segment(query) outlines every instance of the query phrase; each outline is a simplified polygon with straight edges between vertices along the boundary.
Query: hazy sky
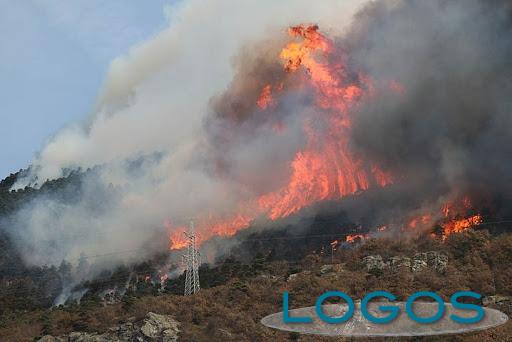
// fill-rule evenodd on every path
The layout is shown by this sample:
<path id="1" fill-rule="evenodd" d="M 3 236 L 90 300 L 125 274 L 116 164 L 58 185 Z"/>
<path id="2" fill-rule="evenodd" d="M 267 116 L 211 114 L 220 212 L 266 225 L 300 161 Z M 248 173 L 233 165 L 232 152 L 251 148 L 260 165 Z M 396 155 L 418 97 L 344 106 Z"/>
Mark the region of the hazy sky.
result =
<path id="1" fill-rule="evenodd" d="M 85 116 L 92 107 L 110 61 L 114 58 L 127 52 L 130 47 L 150 37 L 166 26 L 165 8 L 174 0 L 17 0 L 0 0 L 0 180 L 11 172 L 27 166 L 46 140 L 60 128 Z"/>

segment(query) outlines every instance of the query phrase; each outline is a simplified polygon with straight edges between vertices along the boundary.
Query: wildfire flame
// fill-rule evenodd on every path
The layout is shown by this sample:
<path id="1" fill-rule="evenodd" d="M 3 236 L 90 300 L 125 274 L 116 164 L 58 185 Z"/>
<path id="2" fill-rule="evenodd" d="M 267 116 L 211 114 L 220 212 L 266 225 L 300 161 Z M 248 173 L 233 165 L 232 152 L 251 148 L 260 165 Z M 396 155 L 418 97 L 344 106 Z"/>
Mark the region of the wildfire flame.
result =
<path id="1" fill-rule="evenodd" d="M 367 234 L 350 234 L 346 236 L 346 240 L 344 240 L 348 243 L 353 243 L 367 239 L 370 236 Z"/>
<path id="2" fill-rule="evenodd" d="M 252 218 L 240 214 L 235 217 L 230 218 L 226 220 L 220 220 L 212 215 L 210 215 L 203 221 L 196 222 L 196 225 L 203 228 L 200 232 L 196 234 L 196 243 L 199 245 L 213 236 L 231 236 L 237 232 L 238 230 L 248 226 Z M 188 242 L 184 233 L 188 228 L 184 226 L 174 226 L 168 220 L 165 224 L 170 233 L 170 249 L 181 249 L 186 247 Z"/>
<path id="3" fill-rule="evenodd" d="M 327 117 L 323 118 L 331 127 L 327 133 L 328 139 L 318 139 L 319 132 L 309 123 L 305 123 L 304 129 L 307 136 L 307 148 L 297 153 L 291 164 L 292 173 L 288 184 L 278 191 L 262 196 L 258 201 L 261 208 L 265 210 L 269 218 L 274 219 L 290 215 L 311 204 L 322 200 L 337 198 L 369 188 L 371 182 L 383 186 L 392 182 L 390 177 L 376 167 L 365 168 L 361 161 L 350 153 L 348 146 L 348 140 L 350 125 L 350 108 L 354 106 L 364 93 L 360 85 L 349 82 L 339 65 L 333 66 L 326 61 L 320 62 L 315 57 L 315 53 L 325 57 L 332 49 L 332 43 L 318 31 L 318 26 L 301 26 L 289 28 L 289 35 L 302 38 L 301 42 L 291 42 L 282 50 L 280 56 L 285 62 L 285 69 L 289 72 L 297 72 L 301 66 L 305 68 L 311 85 L 315 88 L 315 98 L 320 108 L 327 109 Z"/>
<path id="4" fill-rule="evenodd" d="M 472 227 L 481 224 L 483 221 L 481 214 L 468 215 L 468 213 L 472 208 L 471 200 L 466 195 L 462 199 L 454 201 L 448 201 L 441 206 L 439 213 L 432 212 L 418 215 L 409 220 L 409 221 L 405 228 L 411 229 L 426 228 L 433 228 L 437 223 L 442 229 L 441 236 L 444 241 L 450 234 L 459 233 Z M 436 234 L 430 234 L 435 238 Z"/>
<path id="5" fill-rule="evenodd" d="M 367 189 L 373 185 L 384 186 L 392 182 L 391 177 L 374 165 L 367 165 L 349 150 L 348 141 L 351 125 L 351 111 L 365 95 L 370 95 L 370 82 L 362 75 L 348 77 L 342 57 L 333 62 L 328 58 L 333 49 L 333 43 L 320 33 L 316 25 L 300 25 L 291 28 L 287 31 L 294 40 L 283 48 L 278 57 L 282 60 L 285 71 L 289 73 L 303 72 L 303 84 L 299 86 L 306 86 L 312 89 L 316 104 L 319 108 L 318 120 L 324 123 L 322 130 L 308 120 L 303 124 L 306 140 L 306 147 L 297 153 L 289 165 L 290 175 L 288 182 L 281 188 L 240 205 L 239 214 L 223 219 L 211 217 L 196 223 L 200 230 L 198 241 L 200 243 L 215 235 L 228 236 L 239 230 L 247 227 L 254 218 L 261 216 L 274 220 L 294 214 L 305 207 L 322 200 L 335 199 Z M 278 100 L 273 97 L 273 86 L 269 84 L 263 87 L 255 104 L 262 110 L 270 110 Z M 183 229 L 172 226 L 170 239 L 171 249 L 178 249 L 186 246 L 185 238 L 182 233 Z M 278 132 L 286 128 L 278 124 L 275 131 Z M 393 87 L 401 91 L 400 85 L 394 83 Z M 277 91 L 281 88 L 283 83 L 279 84 Z M 337 56 L 343 54 L 338 51 Z"/>
<path id="6" fill-rule="evenodd" d="M 474 215 L 467 218 L 458 219 L 452 220 L 448 222 L 441 225 L 443 229 L 443 235 L 442 237 L 444 241 L 448 235 L 455 233 L 459 233 L 472 227 L 478 225 L 482 223 L 482 217 L 479 215 Z"/>
<path id="7" fill-rule="evenodd" d="M 481 224 L 483 220 L 480 214 L 472 215 L 468 217 L 464 217 L 465 212 L 468 212 L 472 207 L 471 199 L 467 196 L 465 196 L 460 200 L 458 205 L 454 202 L 449 202 L 444 205 L 441 210 L 444 216 L 447 220 L 440 225 L 443 229 L 442 237 L 444 241 L 450 234 L 459 233 L 472 227 Z"/>
<path id="8" fill-rule="evenodd" d="M 426 225 L 432 222 L 432 215 L 428 214 L 425 214 L 418 217 L 416 217 L 410 220 L 408 224 L 408 227 L 413 229 L 418 227 L 421 223 L 421 225 Z"/>
<path id="9" fill-rule="evenodd" d="M 375 186 L 384 186 L 392 183 L 392 177 L 375 165 L 367 165 L 350 151 L 348 143 L 352 121 L 352 110 L 365 96 L 370 97 L 376 93 L 373 81 L 364 75 L 348 75 L 343 59 L 343 52 L 336 51 L 336 58 L 330 58 L 334 48 L 332 42 L 320 33 L 316 25 L 300 25 L 289 28 L 288 33 L 293 40 L 284 47 L 278 57 L 282 60 L 284 70 L 288 73 L 301 73 L 302 86 L 313 92 L 315 102 L 319 109 L 317 119 L 323 123 L 324 130 L 320 130 L 313 122 L 307 121 L 303 123 L 306 140 L 306 147 L 297 153 L 289 165 L 290 171 L 289 179 L 281 188 L 240 204 L 237 214 L 221 218 L 211 214 L 204 218 L 198 219 L 196 223 L 200 230 L 195 241 L 200 244 L 213 236 L 231 236 L 239 230 L 248 227 L 251 221 L 260 215 L 274 220 L 294 214 L 303 208 L 322 200 L 335 199 Z M 472 205 L 468 197 L 464 197 L 457 206 L 452 202 L 445 203 L 439 212 L 424 213 L 411 218 L 401 230 L 433 227 L 438 221 L 443 229 L 442 239 L 446 239 L 449 234 L 460 232 L 482 222 L 481 215 L 460 218 Z M 262 111 L 271 110 L 279 100 L 274 97 L 282 91 L 284 82 L 280 81 L 274 85 L 268 84 L 262 87 L 255 105 Z M 187 241 L 183 233 L 186 227 L 176 227 L 168 224 L 170 235 L 170 249 L 178 249 L 186 247 Z M 388 85 L 389 89 L 399 95 L 404 95 L 406 90 L 398 82 L 391 80 Z M 351 234 L 346 237 L 346 242 L 353 243 L 368 238 L 368 234 Z M 275 133 L 280 133 L 287 128 L 278 122 L 273 125 Z M 384 224 L 377 231 L 383 231 L 388 228 Z"/>
<path id="10" fill-rule="evenodd" d="M 270 85 L 266 85 L 262 90 L 259 98 L 257 101 L 257 105 L 263 110 L 267 109 L 273 102 L 271 91 L 272 91 L 272 86 Z"/>

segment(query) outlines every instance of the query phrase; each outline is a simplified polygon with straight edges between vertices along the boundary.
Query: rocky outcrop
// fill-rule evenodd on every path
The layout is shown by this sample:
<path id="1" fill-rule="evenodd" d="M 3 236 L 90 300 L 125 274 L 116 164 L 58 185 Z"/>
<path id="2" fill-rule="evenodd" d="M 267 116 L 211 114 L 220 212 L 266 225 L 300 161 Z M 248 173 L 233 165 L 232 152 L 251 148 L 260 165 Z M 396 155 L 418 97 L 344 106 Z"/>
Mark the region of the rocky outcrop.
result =
<path id="1" fill-rule="evenodd" d="M 38 342 L 64 342 L 65 340 L 61 338 L 52 336 L 50 335 L 46 335 L 39 339 Z"/>
<path id="2" fill-rule="evenodd" d="M 426 268 L 428 268 L 428 265 L 426 261 L 419 259 L 414 258 L 411 268 L 412 271 L 415 272 L 419 272 Z"/>
<path id="3" fill-rule="evenodd" d="M 307 270 L 305 271 L 304 271 L 297 273 L 290 274 L 287 278 L 287 282 L 293 281 L 300 278 L 298 277 L 301 276 L 310 276 L 312 274 L 311 271 Z"/>
<path id="4" fill-rule="evenodd" d="M 153 338 L 162 337 L 163 341 L 176 341 L 179 333 L 179 323 L 173 319 L 169 316 L 160 315 L 150 312 L 146 316 L 144 323 L 141 328 L 141 333 L 145 336 L 149 338 Z"/>
<path id="5" fill-rule="evenodd" d="M 416 253 L 412 259 L 405 256 L 394 256 L 385 261 L 380 255 L 371 255 L 363 258 L 363 262 L 368 272 L 372 273 L 377 272 L 382 272 L 386 270 L 393 272 L 405 271 L 419 272 L 426 268 L 430 268 L 440 273 L 444 272 L 448 264 L 448 256 L 444 253 L 433 251 L 421 253 Z"/>
<path id="6" fill-rule="evenodd" d="M 389 259 L 388 263 L 391 270 L 395 272 L 399 271 L 403 269 L 407 269 L 405 270 L 411 269 L 411 260 L 409 257 L 399 256 L 394 256 Z"/>
<path id="7" fill-rule="evenodd" d="M 111 328 L 106 332 L 102 334 L 81 332 L 73 332 L 66 336 L 55 337 L 48 335 L 41 338 L 37 342 L 106 342 L 113 341 L 117 342 L 132 341 L 153 341 L 172 342 L 177 341 L 180 331 L 179 329 L 180 323 L 169 316 L 149 312 L 141 322 L 130 322 Z"/>
<path id="8" fill-rule="evenodd" d="M 489 306 L 498 305 L 496 306 L 502 305 L 507 303 L 512 303 L 512 297 L 499 295 L 494 295 L 492 296 L 487 296 L 482 299 L 482 304 L 485 306 Z"/>
<path id="9" fill-rule="evenodd" d="M 327 265 L 322 265 L 319 270 L 320 275 L 323 275 L 331 273 L 337 273 L 342 272 L 343 268 L 343 265 L 341 264 L 325 264 Z"/>
<path id="10" fill-rule="evenodd" d="M 512 315 L 512 296 L 494 295 L 492 296 L 487 296 L 482 299 L 482 305 L 488 307 L 500 310 L 501 311 L 510 316 Z"/>
<path id="11" fill-rule="evenodd" d="M 414 256 L 414 260 L 418 260 L 418 262 L 426 263 L 426 265 L 441 273 L 445 271 L 448 263 L 448 256 L 444 253 L 433 251 L 422 253 L 418 253 Z"/>
<path id="12" fill-rule="evenodd" d="M 382 256 L 378 255 L 371 255 L 363 258 L 363 262 L 365 265 L 368 272 L 373 272 L 378 271 L 380 272 L 387 268 L 387 264 L 383 260 Z"/>

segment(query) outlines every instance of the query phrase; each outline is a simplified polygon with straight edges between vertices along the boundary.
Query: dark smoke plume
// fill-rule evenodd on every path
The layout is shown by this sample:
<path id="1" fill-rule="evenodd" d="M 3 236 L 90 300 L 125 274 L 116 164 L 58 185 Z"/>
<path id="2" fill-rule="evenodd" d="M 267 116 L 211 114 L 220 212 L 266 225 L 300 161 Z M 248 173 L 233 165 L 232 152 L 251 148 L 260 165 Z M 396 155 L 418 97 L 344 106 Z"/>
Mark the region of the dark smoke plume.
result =
<path id="1" fill-rule="evenodd" d="M 411 182 L 432 182 L 447 186 L 447 191 L 468 193 L 477 201 L 489 196 L 510 196 L 512 183 L 512 64 L 509 59 L 512 54 L 512 25 L 509 1 L 445 0 L 424 1 L 412 0 L 408 1 L 380 1 L 368 6 L 358 14 L 348 36 L 340 41 L 350 53 L 352 66 L 365 72 L 377 80 L 395 80 L 404 86 L 404 96 L 394 96 L 384 90 L 361 107 L 355 117 L 352 143 L 355 150 Z"/>

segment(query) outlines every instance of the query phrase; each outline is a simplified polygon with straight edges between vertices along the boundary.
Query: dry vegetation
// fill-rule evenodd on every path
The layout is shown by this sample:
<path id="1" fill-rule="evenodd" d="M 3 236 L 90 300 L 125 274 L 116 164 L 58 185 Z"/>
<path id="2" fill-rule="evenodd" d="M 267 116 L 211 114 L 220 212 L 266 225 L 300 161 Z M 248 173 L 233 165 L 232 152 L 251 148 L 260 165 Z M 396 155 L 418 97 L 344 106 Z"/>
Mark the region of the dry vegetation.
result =
<path id="1" fill-rule="evenodd" d="M 369 240 L 358 248 L 339 250 L 335 262 L 342 264 L 336 272 L 321 274 L 318 269 L 328 261 L 321 255 L 309 255 L 299 263 L 289 263 L 284 261 L 264 262 L 259 261 L 258 271 L 249 276 L 233 277 L 225 284 L 202 290 L 196 296 L 186 297 L 171 294 L 147 295 L 140 297 L 126 296 L 121 303 L 105 306 L 98 301 L 90 300 L 78 305 L 44 311 L 18 312 L 2 317 L 0 331 L 1 341 L 15 341 L 32 340 L 44 334 L 61 335 L 75 330 L 102 331 L 130 319 L 141 319 L 149 311 L 173 316 L 182 323 L 181 340 L 186 341 L 284 341 L 298 339 L 302 341 L 333 340 L 274 331 L 263 326 L 259 322 L 262 317 L 281 310 L 281 293 L 288 290 L 293 298 L 291 305 L 296 307 L 314 305 L 315 298 L 326 290 L 338 289 L 358 298 L 371 291 L 385 289 L 396 294 L 400 300 L 419 290 L 434 290 L 447 299 L 454 292 L 460 290 L 471 290 L 487 295 L 512 295 L 512 233 L 494 237 L 483 231 L 469 231 L 451 237 L 444 243 L 431 239 L 413 241 Z M 378 254 L 385 256 L 410 256 L 419 251 L 444 251 L 449 257 L 448 267 L 442 275 L 428 268 L 418 273 L 404 271 L 369 274 L 361 261 L 364 256 Z M 423 338 L 422 341 L 512 341 L 512 324 L 508 323 L 502 327 L 475 334 L 437 338 Z M 298 273 L 292 280 L 288 280 L 288 275 Z"/>

